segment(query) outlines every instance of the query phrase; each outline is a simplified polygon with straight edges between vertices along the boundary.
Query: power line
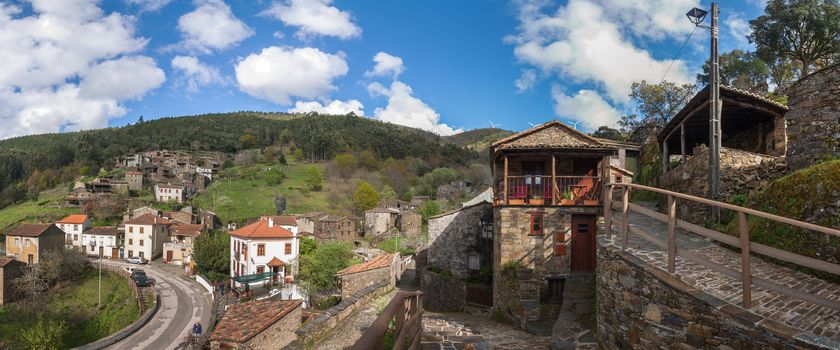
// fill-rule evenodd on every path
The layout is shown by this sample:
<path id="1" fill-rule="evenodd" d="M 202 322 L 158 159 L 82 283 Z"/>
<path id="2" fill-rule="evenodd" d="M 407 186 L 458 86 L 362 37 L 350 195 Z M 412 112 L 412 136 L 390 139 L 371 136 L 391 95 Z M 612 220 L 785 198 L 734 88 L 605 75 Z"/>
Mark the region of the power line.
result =
<path id="1" fill-rule="evenodd" d="M 673 65 L 675 61 L 679 56 L 681 52 L 697 28 L 697 26 L 695 26 L 693 30 L 690 32 L 677 52 L 672 59 L 660 82 L 660 84 L 664 81 L 666 77 Z"/>

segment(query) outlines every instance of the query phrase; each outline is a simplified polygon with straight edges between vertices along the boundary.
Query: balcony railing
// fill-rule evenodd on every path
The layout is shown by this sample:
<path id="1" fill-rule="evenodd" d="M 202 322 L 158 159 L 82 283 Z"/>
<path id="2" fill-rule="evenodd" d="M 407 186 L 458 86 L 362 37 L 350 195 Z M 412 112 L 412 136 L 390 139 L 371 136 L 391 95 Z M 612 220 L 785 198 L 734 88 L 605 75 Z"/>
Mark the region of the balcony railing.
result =
<path id="1" fill-rule="evenodd" d="M 498 182 L 496 192 L 496 203 L 506 205 L 600 205 L 602 186 L 602 178 L 595 176 L 541 176 L 529 175 L 525 176 L 507 176 L 507 188 L 505 188 L 505 180 Z"/>

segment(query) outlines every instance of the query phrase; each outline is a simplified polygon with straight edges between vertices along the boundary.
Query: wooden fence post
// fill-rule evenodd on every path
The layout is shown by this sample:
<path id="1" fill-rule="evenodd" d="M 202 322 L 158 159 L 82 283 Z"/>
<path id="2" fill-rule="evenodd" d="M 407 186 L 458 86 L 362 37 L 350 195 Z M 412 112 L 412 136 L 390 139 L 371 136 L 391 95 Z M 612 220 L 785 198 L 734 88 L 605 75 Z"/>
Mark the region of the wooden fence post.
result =
<path id="1" fill-rule="evenodd" d="M 622 213 L 623 217 L 622 228 L 623 239 L 622 244 L 622 250 L 626 250 L 627 248 L 629 237 L 629 223 L 628 218 L 629 200 L 629 196 L 630 188 L 625 186 L 623 191 L 622 206 Z"/>
<path id="2" fill-rule="evenodd" d="M 612 187 L 605 184 L 604 187 L 605 194 L 604 195 L 604 211 L 605 231 L 607 238 L 611 238 L 612 213 Z"/>
<path id="3" fill-rule="evenodd" d="M 667 247 L 668 255 L 668 270 L 671 274 L 675 272 L 676 244 L 676 234 L 675 230 L 676 226 L 676 199 L 672 195 L 668 195 L 668 249 Z"/>
<path id="4" fill-rule="evenodd" d="M 747 216 L 745 212 L 738 212 L 739 222 L 739 235 L 741 246 L 742 272 L 742 306 L 747 309 L 751 307 L 751 283 L 750 260 L 750 243 Z"/>

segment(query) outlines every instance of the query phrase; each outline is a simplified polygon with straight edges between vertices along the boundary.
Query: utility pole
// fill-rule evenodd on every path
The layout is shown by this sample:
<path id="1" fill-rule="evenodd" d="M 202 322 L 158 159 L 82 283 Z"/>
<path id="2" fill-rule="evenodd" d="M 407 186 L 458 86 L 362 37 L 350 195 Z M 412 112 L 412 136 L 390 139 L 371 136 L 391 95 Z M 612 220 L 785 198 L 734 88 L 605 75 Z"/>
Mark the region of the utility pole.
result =
<path id="1" fill-rule="evenodd" d="M 101 311 L 101 287 L 102 267 L 102 253 L 100 250 L 99 259 L 99 270 L 98 291 L 98 302 L 99 308 Z"/>
<path id="2" fill-rule="evenodd" d="M 711 35 L 710 50 L 711 58 L 710 113 L 710 162 L 709 183 L 710 199 L 715 200 L 719 198 L 721 141 L 722 137 L 721 132 L 721 115 L 722 103 L 719 90 L 720 83 L 719 68 L 718 41 L 718 19 L 719 11 L 717 2 L 711 3 Z M 720 209 L 716 206 L 712 206 L 712 218 L 713 222 L 718 223 L 720 219 Z"/>

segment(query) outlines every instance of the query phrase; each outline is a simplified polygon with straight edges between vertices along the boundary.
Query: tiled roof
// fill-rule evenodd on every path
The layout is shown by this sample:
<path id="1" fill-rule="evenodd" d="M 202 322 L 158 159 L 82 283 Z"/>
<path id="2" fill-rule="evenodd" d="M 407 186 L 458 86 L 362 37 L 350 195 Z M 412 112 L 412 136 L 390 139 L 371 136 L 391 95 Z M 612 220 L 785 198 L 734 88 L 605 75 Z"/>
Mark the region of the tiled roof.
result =
<path id="1" fill-rule="evenodd" d="M 43 224 L 29 224 L 25 223 L 20 225 L 7 234 L 9 236 L 15 236 L 38 237 L 45 232 L 51 227 L 55 227 L 54 225 L 49 223 Z"/>
<path id="2" fill-rule="evenodd" d="M 285 262 L 275 256 L 267 263 L 267 266 L 271 267 L 275 267 L 282 266 L 286 265 Z"/>
<path id="3" fill-rule="evenodd" d="M 0 256 L 0 267 L 4 267 L 9 264 L 16 261 L 16 260 L 10 257 L 2 256 Z M 22 262 L 18 262 L 19 264 L 23 264 Z"/>
<path id="4" fill-rule="evenodd" d="M 129 172 L 126 172 L 126 174 L 137 175 L 143 175 L 143 173 L 142 172 L 138 172 L 133 171 Z"/>
<path id="5" fill-rule="evenodd" d="M 175 224 L 168 220 L 149 214 L 145 214 L 125 222 L 125 224 L 134 225 L 170 225 Z"/>
<path id="6" fill-rule="evenodd" d="M 178 235 L 190 236 L 195 237 L 200 235 L 204 228 L 204 226 L 200 224 L 189 224 L 177 222 L 171 227 L 171 234 Z"/>
<path id="7" fill-rule="evenodd" d="M 282 227 L 278 223 L 269 228 L 268 219 L 264 217 L 253 223 L 231 232 L 230 235 L 245 238 L 293 238 L 294 234 L 290 231 Z"/>
<path id="8" fill-rule="evenodd" d="M 322 218 L 318 221 L 325 222 L 336 222 L 344 220 L 349 218 L 344 216 L 328 215 L 327 215 Z"/>
<path id="9" fill-rule="evenodd" d="M 287 226 L 297 226 L 297 221 L 295 217 L 290 215 L 282 215 L 278 216 L 266 216 L 274 221 L 275 225 L 276 224 Z"/>
<path id="10" fill-rule="evenodd" d="M 250 302 L 230 305 L 226 311 L 224 316 L 214 329 L 211 338 L 212 340 L 242 343 L 246 342 L 266 329 L 295 309 L 300 307 L 302 300 L 262 300 Z"/>
<path id="11" fill-rule="evenodd" d="M 366 262 L 354 265 L 339 271 L 335 274 L 338 276 L 368 271 L 371 270 L 383 268 L 390 267 L 392 261 L 396 253 L 392 254 L 380 255 Z"/>
<path id="12" fill-rule="evenodd" d="M 122 232 L 114 226 L 110 226 L 106 227 L 93 227 L 84 234 L 90 235 L 113 236 L 117 236 Z"/>
<path id="13" fill-rule="evenodd" d="M 566 149 L 611 150 L 615 149 L 614 148 L 561 122 L 554 120 L 512 135 L 495 142 L 491 146 L 493 150 L 508 149 L 539 149 L 543 148 Z"/>
<path id="14" fill-rule="evenodd" d="M 399 211 L 395 209 L 386 208 L 382 207 L 377 207 L 367 211 L 367 213 L 384 213 L 395 214 L 399 214 Z"/>
<path id="15" fill-rule="evenodd" d="M 309 212 L 311 213 L 306 213 L 299 216 L 302 218 L 308 219 L 314 221 L 315 221 L 315 219 L 322 217 L 327 215 L 327 214 L 319 212 Z"/>
<path id="16" fill-rule="evenodd" d="M 83 214 L 74 214 L 66 217 L 57 222 L 57 223 L 68 224 L 83 224 L 88 218 L 88 216 Z"/>

